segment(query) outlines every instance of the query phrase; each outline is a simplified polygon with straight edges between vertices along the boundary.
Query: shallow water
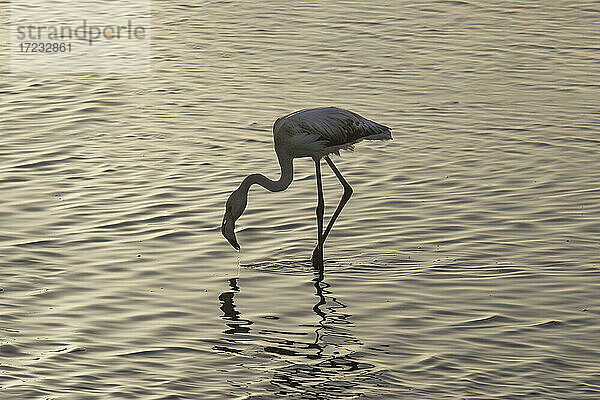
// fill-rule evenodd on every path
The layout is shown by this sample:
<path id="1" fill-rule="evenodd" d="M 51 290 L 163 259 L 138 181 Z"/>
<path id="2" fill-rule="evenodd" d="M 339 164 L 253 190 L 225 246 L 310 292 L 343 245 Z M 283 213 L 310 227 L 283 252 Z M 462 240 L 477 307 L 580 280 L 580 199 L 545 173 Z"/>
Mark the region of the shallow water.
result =
<path id="1" fill-rule="evenodd" d="M 327 1 L 298 6 L 272 1 L 153 4 L 153 74 L 149 76 L 11 76 L 3 64 L 0 85 L 1 270 L 0 275 L 0 399 L 353 399 L 597 399 L 600 395 L 600 182 L 598 6 L 593 3 L 443 1 L 437 2 L 372 1 L 366 4 Z M 271 140 L 271 123 L 292 110 L 323 105 L 346 107 L 394 129 L 394 142 L 360 144 L 355 152 L 333 159 L 356 191 L 327 240 L 325 278 L 319 281 L 308 262 L 316 237 L 314 210 L 316 202 L 313 162 L 296 160 L 295 181 L 287 191 L 275 194 L 253 187 L 248 210 L 238 222 L 241 255 L 235 254 L 219 230 L 225 199 L 246 174 L 259 171 L 276 178 L 278 171 Z M 327 216 L 332 212 L 342 191 L 335 177 L 324 165 Z"/>

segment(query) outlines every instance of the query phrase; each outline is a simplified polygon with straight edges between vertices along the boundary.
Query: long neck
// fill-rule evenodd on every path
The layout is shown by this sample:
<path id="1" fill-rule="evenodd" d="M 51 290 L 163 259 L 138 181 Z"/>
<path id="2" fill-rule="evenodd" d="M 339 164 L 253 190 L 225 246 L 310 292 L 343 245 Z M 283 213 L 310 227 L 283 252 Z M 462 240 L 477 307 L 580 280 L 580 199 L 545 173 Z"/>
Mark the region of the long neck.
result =
<path id="1" fill-rule="evenodd" d="M 257 184 L 272 192 L 277 192 L 285 190 L 291 183 L 293 179 L 293 163 L 292 158 L 280 155 L 277 155 L 281 170 L 281 177 L 276 182 L 270 179 L 261 174 L 252 174 L 246 177 L 239 187 L 247 193 L 251 185 Z"/>

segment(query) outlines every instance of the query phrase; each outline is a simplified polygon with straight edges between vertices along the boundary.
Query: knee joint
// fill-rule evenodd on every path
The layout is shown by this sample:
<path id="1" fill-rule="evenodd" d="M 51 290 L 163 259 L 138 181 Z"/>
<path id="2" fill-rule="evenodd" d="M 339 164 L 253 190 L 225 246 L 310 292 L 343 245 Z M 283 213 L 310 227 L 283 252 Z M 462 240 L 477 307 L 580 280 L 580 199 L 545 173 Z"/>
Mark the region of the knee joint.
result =
<path id="1" fill-rule="evenodd" d="M 317 214 L 321 215 L 322 214 L 324 213 L 324 202 L 319 202 L 317 205 L 316 210 Z"/>

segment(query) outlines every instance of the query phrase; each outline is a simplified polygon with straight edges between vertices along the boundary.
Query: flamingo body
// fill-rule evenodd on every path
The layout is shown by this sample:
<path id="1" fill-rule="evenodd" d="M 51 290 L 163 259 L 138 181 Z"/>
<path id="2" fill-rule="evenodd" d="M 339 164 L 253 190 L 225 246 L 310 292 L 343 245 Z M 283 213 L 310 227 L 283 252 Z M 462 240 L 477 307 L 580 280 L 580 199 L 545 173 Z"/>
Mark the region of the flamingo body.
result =
<path id="1" fill-rule="evenodd" d="M 339 154 L 339 150 L 353 150 L 353 145 L 363 140 L 392 140 L 390 128 L 367 119 L 353 112 L 335 107 L 324 107 L 297 111 L 275 120 L 273 130 L 275 149 L 277 153 L 286 153 L 294 158 L 303 157 L 321 158 L 329 154 Z"/>

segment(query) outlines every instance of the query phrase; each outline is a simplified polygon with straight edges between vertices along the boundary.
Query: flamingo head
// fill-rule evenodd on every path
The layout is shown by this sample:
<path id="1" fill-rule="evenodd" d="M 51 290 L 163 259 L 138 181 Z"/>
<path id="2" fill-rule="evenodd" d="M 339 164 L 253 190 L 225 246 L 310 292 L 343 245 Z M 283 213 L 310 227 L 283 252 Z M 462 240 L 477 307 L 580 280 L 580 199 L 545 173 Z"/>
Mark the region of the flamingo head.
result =
<path id="1" fill-rule="evenodd" d="M 223 235 L 236 250 L 241 249 L 236 239 L 235 232 L 235 223 L 245 210 L 247 203 L 247 193 L 239 189 L 238 189 L 233 192 L 232 193 L 227 201 L 225 212 L 222 223 L 221 230 Z"/>

